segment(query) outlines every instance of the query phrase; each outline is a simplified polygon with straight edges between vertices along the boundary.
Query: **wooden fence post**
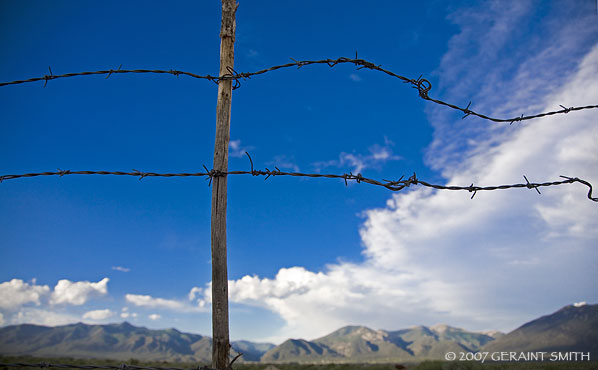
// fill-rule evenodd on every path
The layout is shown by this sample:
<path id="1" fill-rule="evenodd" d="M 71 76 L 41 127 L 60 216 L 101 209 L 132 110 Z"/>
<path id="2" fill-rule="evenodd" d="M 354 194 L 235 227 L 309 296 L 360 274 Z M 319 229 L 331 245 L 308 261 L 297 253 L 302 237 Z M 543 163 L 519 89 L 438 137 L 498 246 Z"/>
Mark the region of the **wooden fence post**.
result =
<path id="1" fill-rule="evenodd" d="M 227 260 L 226 226 L 227 188 L 227 176 L 215 176 L 212 180 L 211 240 L 212 264 L 212 320 L 213 338 L 212 367 L 223 370 L 228 367 L 230 345 L 229 340 L 228 293 Z M 214 160 L 213 170 L 217 171 L 226 172 L 228 168 L 228 148 L 230 137 L 230 123 L 232 88 L 232 80 L 220 80 L 218 86 L 217 115 Z M 220 35 L 221 39 L 219 76 L 230 74 L 234 64 L 235 14 L 238 5 L 235 0 L 222 0 L 222 18 Z"/>

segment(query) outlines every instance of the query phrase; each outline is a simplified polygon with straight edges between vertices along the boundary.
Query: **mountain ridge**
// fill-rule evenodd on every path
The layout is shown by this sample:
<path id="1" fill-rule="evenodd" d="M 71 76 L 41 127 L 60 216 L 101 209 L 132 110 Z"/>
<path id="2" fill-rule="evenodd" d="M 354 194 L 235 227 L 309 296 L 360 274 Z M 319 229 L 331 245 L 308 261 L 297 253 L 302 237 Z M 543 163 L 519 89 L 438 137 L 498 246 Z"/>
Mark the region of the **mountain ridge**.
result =
<path id="1" fill-rule="evenodd" d="M 212 352 L 212 338 L 198 334 L 184 333 L 174 328 L 158 330 L 135 326 L 126 322 L 101 325 L 93 325 L 78 323 L 52 327 L 29 324 L 14 325 L 0 328 L 0 355 L 29 355 L 43 357 L 110 358 L 110 359 L 127 360 L 133 358 L 141 358 L 149 360 L 210 363 Z M 244 352 L 244 361 L 258 361 L 263 353 L 275 345 L 268 343 L 258 343 L 246 341 L 233 341 L 231 353 Z"/>
<path id="2" fill-rule="evenodd" d="M 552 314 L 542 316 L 526 323 L 502 337 L 483 347 L 483 351 L 509 351 L 516 350 L 522 352 L 542 351 L 547 352 L 557 351 L 568 352 L 591 352 L 593 358 L 598 358 L 598 305 L 576 304 L 565 306 Z"/>
<path id="3" fill-rule="evenodd" d="M 473 332 L 443 324 L 429 326 L 418 326 L 397 330 L 375 330 L 365 326 L 351 325 L 340 328 L 324 336 L 312 340 L 298 339 L 289 339 L 278 345 L 240 340 L 231 342 L 231 354 L 244 353 L 239 361 L 270 363 L 384 363 L 443 359 L 446 352 L 509 351 L 575 351 L 591 352 L 594 358 L 598 358 L 598 305 L 574 305 L 566 306 L 551 314 L 539 317 L 506 334 L 495 331 Z M 158 330 L 135 326 L 126 322 L 101 325 L 92 325 L 80 323 L 54 327 L 24 324 L 0 328 L 0 354 L 12 356 L 28 355 L 41 357 L 108 358 L 118 360 L 138 359 L 177 362 L 190 362 L 211 363 L 212 339 L 207 336 L 182 332 L 174 328 Z"/>
<path id="4" fill-rule="evenodd" d="M 495 339 L 487 335 L 468 331 L 443 324 L 433 329 L 425 326 L 416 326 L 406 329 L 392 331 L 376 330 L 363 326 L 345 326 L 325 336 L 309 341 L 301 339 L 290 339 L 264 354 L 261 361 L 272 363 L 324 363 L 375 362 L 380 363 L 402 361 L 411 361 L 442 358 L 447 351 L 476 351 L 484 344 Z M 300 345 L 301 349 L 292 347 Z"/>

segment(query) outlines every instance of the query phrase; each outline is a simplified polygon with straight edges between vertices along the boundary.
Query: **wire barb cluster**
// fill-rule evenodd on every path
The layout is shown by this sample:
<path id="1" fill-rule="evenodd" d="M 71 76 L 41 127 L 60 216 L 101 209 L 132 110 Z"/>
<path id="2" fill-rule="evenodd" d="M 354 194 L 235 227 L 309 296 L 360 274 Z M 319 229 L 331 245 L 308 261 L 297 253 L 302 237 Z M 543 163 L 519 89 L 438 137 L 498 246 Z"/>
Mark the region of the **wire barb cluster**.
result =
<path id="1" fill-rule="evenodd" d="M 480 191 L 504 190 L 514 188 L 523 188 L 534 189 L 541 195 L 539 188 L 566 184 L 581 183 L 589 188 L 587 196 L 591 201 L 598 202 L 598 198 L 592 196 L 593 188 L 590 182 L 574 177 L 560 176 L 565 180 L 539 183 L 532 183 L 524 175 L 525 183 L 489 186 L 476 186 L 472 183 L 468 186 L 458 186 L 434 184 L 419 179 L 415 173 L 406 179 L 402 176 L 397 180 L 388 180 L 384 179 L 381 181 L 364 177 L 361 173 L 355 174 L 351 172 L 342 174 L 303 173 L 297 172 L 283 172 L 275 165 L 274 169 L 256 170 L 250 155 L 246 152 L 251 166 L 249 171 L 220 171 L 208 168 L 204 165 L 205 172 L 185 173 L 166 173 L 144 172 L 134 169 L 130 172 L 114 171 L 82 171 L 60 170 L 49 172 L 31 173 L 0 176 L 0 183 L 6 180 L 42 176 L 87 175 L 110 175 L 139 177 L 139 181 L 147 177 L 204 177 L 209 181 L 208 185 L 211 185 L 213 178 L 234 175 L 265 176 L 264 180 L 276 176 L 342 179 L 347 187 L 349 181 L 380 186 L 392 191 L 400 191 L 413 185 L 419 185 L 440 190 L 454 190 L 467 191 L 473 193 L 471 199 Z"/>
<path id="2" fill-rule="evenodd" d="M 0 86 L 12 85 L 40 81 L 44 81 L 44 87 L 46 87 L 48 81 L 55 79 L 79 76 L 96 75 L 106 75 L 106 79 L 110 77 L 113 74 L 136 73 L 142 74 L 146 73 L 161 74 L 170 74 L 175 76 L 184 75 L 200 79 L 206 79 L 218 83 L 221 78 L 209 75 L 200 75 L 189 72 L 177 70 L 167 70 L 133 69 L 132 70 L 122 69 L 122 63 L 117 70 L 113 69 L 93 71 L 89 71 L 69 73 L 58 75 L 53 75 L 51 67 L 48 67 L 50 74 L 42 77 L 38 77 L 22 80 L 17 80 L 9 82 L 0 82 Z"/>
<path id="3" fill-rule="evenodd" d="M 207 366 L 199 366 L 191 368 L 165 367 L 161 367 L 130 365 L 123 363 L 116 365 L 85 365 L 63 364 L 54 364 L 45 362 L 35 363 L 28 363 L 15 362 L 11 363 L 0 363 L 0 367 L 16 367 L 21 368 L 25 367 L 42 368 L 40 369 L 49 368 L 71 369 L 90 370 L 218 370 Z M 232 364 L 244 354 L 239 352 L 229 363 L 226 370 L 233 370 Z"/>
<path id="4" fill-rule="evenodd" d="M 495 122 L 506 122 L 512 123 L 558 114 L 566 114 L 573 111 L 598 108 L 598 104 L 578 107 L 566 107 L 561 105 L 562 110 L 548 112 L 532 115 L 522 115 L 511 118 L 495 118 L 470 110 L 471 100 L 465 108 L 430 97 L 429 92 L 432 88 L 431 82 L 421 76 L 415 79 L 402 76 L 364 59 L 358 59 L 357 52 L 354 58 L 341 57 L 336 59 L 308 60 L 299 61 L 291 58 L 293 62 L 274 66 L 253 72 L 237 72 L 231 67 L 227 67 L 228 73 L 221 76 L 202 75 L 178 70 L 155 70 L 143 69 L 123 70 L 121 65 L 116 69 L 70 73 L 55 76 L 49 66 L 50 74 L 46 76 L 8 82 L 0 82 L 0 86 L 19 84 L 44 80 L 44 88 L 50 80 L 60 78 L 89 75 L 105 75 L 108 79 L 112 74 L 129 73 L 141 73 L 170 74 L 175 76 L 184 75 L 199 79 L 206 79 L 217 84 L 222 80 L 234 80 L 233 89 L 241 87 L 241 80 L 249 79 L 254 76 L 280 69 L 294 67 L 301 68 L 308 65 L 325 64 L 331 67 L 346 63 L 354 64 L 358 70 L 364 68 L 381 72 L 389 76 L 396 78 L 418 90 L 419 98 L 463 112 L 463 118 L 473 115 L 483 119 Z"/>

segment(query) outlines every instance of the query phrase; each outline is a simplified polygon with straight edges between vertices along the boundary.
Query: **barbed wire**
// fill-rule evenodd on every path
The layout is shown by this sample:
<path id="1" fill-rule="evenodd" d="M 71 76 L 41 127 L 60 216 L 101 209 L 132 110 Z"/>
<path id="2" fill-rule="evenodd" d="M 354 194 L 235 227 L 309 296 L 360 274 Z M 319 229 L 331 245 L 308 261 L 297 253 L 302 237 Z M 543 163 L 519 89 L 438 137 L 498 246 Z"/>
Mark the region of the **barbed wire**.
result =
<path id="1" fill-rule="evenodd" d="M 218 370 L 207 366 L 199 366 L 191 368 L 165 367 L 142 366 L 136 365 L 127 365 L 126 363 L 122 363 L 118 366 L 114 365 L 86 365 L 64 364 L 54 364 L 45 362 L 35 363 L 30 363 L 12 362 L 10 363 L 0 363 L 0 367 L 24 367 L 47 368 L 77 369 L 86 370 Z M 227 370 L 233 370 L 232 364 L 244 354 L 239 352 L 233 359 L 228 362 Z"/>
<path id="2" fill-rule="evenodd" d="M 269 169 L 261 170 L 255 170 L 250 155 L 246 152 L 251 164 L 251 169 L 247 171 L 226 171 L 210 170 L 204 165 L 205 172 L 185 173 L 166 173 L 144 172 L 134 169 L 130 172 L 116 171 L 82 171 L 60 170 L 54 171 L 0 176 L 0 183 L 6 180 L 44 176 L 85 175 L 102 175 L 135 176 L 141 180 L 146 177 L 206 177 L 210 186 L 214 177 L 221 177 L 231 175 L 241 175 L 264 176 L 266 181 L 269 177 L 279 176 L 342 179 L 347 187 L 349 181 L 380 186 L 392 191 L 400 191 L 413 185 L 419 185 L 439 190 L 466 191 L 473 193 L 471 199 L 480 191 L 504 190 L 514 188 L 523 188 L 534 189 L 540 194 L 539 188 L 567 184 L 580 183 L 589 187 L 587 198 L 598 203 L 598 198 L 594 197 L 592 184 L 585 180 L 574 177 L 560 176 L 565 180 L 537 183 L 530 182 L 525 175 L 523 176 L 526 182 L 513 184 L 486 186 L 477 186 L 473 184 L 466 186 L 459 186 L 434 184 L 418 179 L 415 173 L 405 180 L 403 175 L 397 180 L 377 180 L 365 177 L 360 173 L 329 174 L 313 173 L 287 172 L 282 171 L 276 166 L 273 171 Z"/>
<path id="3" fill-rule="evenodd" d="M 207 79 L 217 84 L 222 80 L 234 80 L 233 90 L 241 86 L 240 80 L 246 80 L 254 76 L 280 69 L 294 67 L 300 68 L 304 66 L 318 64 L 326 64 L 330 67 L 346 63 L 354 64 L 358 70 L 364 68 L 381 72 L 398 79 L 405 83 L 411 84 L 413 88 L 418 89 L 419 98 L 463 112 L 463 117 L 474 116 L 495 122 L 507 122 L 511 123 L 558 114 L 566 114 L 573 111 L 598 108 L 598 104 L 578 107 L 567 107 L 560 105 L 562 109 L 533 115 L 521 115 L 517 117 L 503 119 L 491 117 L 474 111 L 470 109 L 472 104 L 471 100 L 465 108 L 428 96 L 432 86 L 430 81 L 420 76 L 416 79 L 406 77 L 395 73 L 371 62 L 363 59 L 357 59 L 357 52 L 355 58 L 342 57 L 335 59 L 309 60 L 298 61 L 292 58 L 293 62 L 274 66 L 257 71 L 239 73 L 230 67 L 226 67 L 229 73 L 221 76 L 202 75 L 178 70 L 155 70 L 143 69 L 125 70 L 121 69 L 122 65 L 117 69 L 68 73 L 55 76 L 49 66 L 50 74 L 46 76 L 8 82 L 1 82 L 0 86 L 12 85 L 40 81 L 44 81 L 44 88 L 49 80 L 69 77 L 91 75 L 105 75 L 108 79 L 112 74 L 125 73 L 143 73 L 170 74 L 175 76 L 184 75 L 200 79 Z"/>
<path id="4" fill-rule="evenodd" d="M 117 366 L 115 365 L 87 365 L 65 364 L 55 364 L 43 362 L 37 363 L 23 363 L 18 362 L 14 363 L 0 363 L 0 367 L 21 367 L 46 368 L 78 369 L 85 370 L 217 370 L 207 366 L 199 366 L 191 368 L 163 367 L 150 367 L 134 365 L 128 365 L 124 363 Z M 230 365 L 228 369 L 232 369 Z"/>
<path id="5" fill-rule="evenodd" d="M 89 71 L 69 73 L 58 75 L 53 74 L 51 67 L 48 68 L 50 73 L 49 75 L 45 75 L 42 77 L 38 77 L 21 80 L 17 80 L 9 82 L 4 82 L 0 83 L 0 86 L 4 86 L 34 82 L 40 81 L 44 81 L 44 87 L 46 87 L 48 81 L 55 79 L 79 76 L 96 75 L 107 75 L 106 79 L 110 77 L 113 74 L 136 73 L 141 74 L 145 73 L 162 74 L 170 74 L 175 76 L 184 75 L 200 79 L 206 79 L 215 82 L 217 85 L 220 79 L 221 78 L 209 75 L 200 75 L 188 72 L 177 70 L 166 70 L 134 69 L 132 70 L 122 69 L 122 64 L 118 69 L 114 69 L 93 71 Z"/>

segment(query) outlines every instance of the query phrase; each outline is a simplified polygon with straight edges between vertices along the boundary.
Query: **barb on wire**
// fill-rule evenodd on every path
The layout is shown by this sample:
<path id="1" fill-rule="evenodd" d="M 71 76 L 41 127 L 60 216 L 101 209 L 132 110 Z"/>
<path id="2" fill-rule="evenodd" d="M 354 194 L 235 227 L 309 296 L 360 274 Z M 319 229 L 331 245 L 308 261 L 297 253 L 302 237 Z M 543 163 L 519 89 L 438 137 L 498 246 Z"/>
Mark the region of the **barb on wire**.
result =
<path id="1" fill-rule="evenodd" d="M 563 113 L 568 113 L 573 111 L 598 108 L 598 104 L 579 107 L 564 108 L 561 104 L 562 110 L 548 112 L 527 116 L 523 115 L 513 118 L 500 119 L 481 114 L 469 109 L 471 102 L 465 108 L 430 97 L 428 93 L 432 89 L 432 85 L 430 81 L 419 76 L 416 80 L 395 73 L 371 62 L 361 59 L 357 59 L 357 52 L 355 59 L 341 57 L 336 59 L 310 60 L 298 61 L 292 58 L 293 63 L 289 63 L 271 67 L 255 72 L 242 74 L 245 76 L 252 76 L 261 74 L 283 68 L 295 66 L 298 68 L 308 65 L 317 64 L 327 64 L 330 68 L 343 63 L 350 63 L 355 65 L 358 70 L 365 68 L 378 71 L 400 80 L 405 83 L 409 83 L 417 90 L 419 95 L 422 99 L 460 111 L 466 115 L 462 118 L 473 115 L 483 119 L 495 122 L 510 122 L 510 123 L 537 118 Z M 234 76 L 231 78 L 238 78 L 238 76 Z"/>
<path id="2" fill-rule="evenodd" d="M 45 75 L 43 79 L 45 80 L 44 85 L 43 87 L 45 88 L 47 84 L 48 80 L 55 78 L 53 75 L 52 71 L 50 66 L 48 67 L 50 74 L 51 75 Z"/>
<path id="3" fill-rule="evenodd" d="M 270 176 L 284 176 L 318 178 L 342 179 L 347 186 L 349 181 L 380 186 L 392 191 L 400 191 L 412 185 L 419 185 L 440 190 L 459 190 L 473 193 L 472 198 L 480 191 L 504 190 L 514 188 L 523 188 L 534 189 L 540 194 L 539 188 L 566 184 L 581 183 L 589 188 L 587 198 L 598 203 L 598 198 L 592 196 L 593 186 L 587 181 L 574 177 L 560 176 L 565 180 L 539 183 L 531 183 L 524 175 L 525 183 L 490 186 L 476 186 L 472 184 L 468 186 L 450 186 L 431 183 L 418 179 L 415 173 L 407 179 L 402 176 L 396 181 L 386 180 L 379 181 L 374 179 L 363 177 L 361 173 L 356 174 L 346 173 L 341 175 L 334 174 L 288 172 L 281 171 L 277 166 L 274 170 L 255 170 L 250 155 L 246 153 L 250 160 L 251 167 L 250 171 L 224 171 L 210 170 L 204 165 L 205 172 L 187 173 L 165 173 L 143 172 L 136 170 L 131 172 L 111 171 L 80 171 L 60 170 L 53 172 L 30 173 L 13 175 L 0 175 L 0 183 L 6 180 L 44 176 L 85 175 L 110 175 L 139 177 L 140 180 L 146 177 L 207 177 L 210 186 L 213 178 L 231 175 L 241 175 L 264 176 L 266 181 Z"/>
<path id="4" fill-rule="evenodd" d="M 573 111 L 598 108 L 598 104 L 578 107 L 566 107 L 561 105 L 562 110 L 541 113 L 527 116 L 523 114 L 517 117 L 504 119 L 492 117 L 470 110 L 471 100 L 465 108 L 430 97 L 429 92 L 432 88 L 431 82 L 421 76 L 415 79 L 402 76 L 364 59 L 357 59 L 357 52 L 354 59 L 342 57 L 335 59 L 309 60 L 300 61 L 290 58 L 294 62 L 274 66 L 253 72 L 238 73 L 231 67 L 227 67 L 228 73 L 218 77 L 207 75 L 200 75 L 189 72 L 174 70 L 151 70 L 145 69 L 123 70 L 120 67 L 116 70 L 106 70 L 70 73 L 59 75 L 54 75 L 49 67 L 50 74 L 42 77 L 8 82 L 0 82 L 0 86 L 19 84 L 44 80 L 44 88 L 49 80 L 53 79 L 86 75 L 107 74 L 106 78 L 116 73 L 145 73 L 170 74 L 175 76 L 184 75 L 200 79 L 207 79 L 217 84 L 222 80 L 234 80 L 233 90 L 241 86 L 240 79 L 248 79 L 254 76 L 284 68 L 295 67 L 300 68 L 307 65 L 324 64 L 333 67 L 339 64 L 347 63 L 354 64 L 357 70 L 366 68 L 384 73 L 389 76 L 396 78 L 405 83 L 411 84 L 413 88 L 417 89 L 420 97 L 425 100 L 463 112 L 463 118 L 471 115 L 494 122 L 507 122 L 511 123 L 558 114 L 566 114 Z"/>
<path id="5" fill-rule="evenodd" d="M 143 172 L 133 169 L 132 172 L 112 171 L 80 171 L 62 170 L 58 169 L 57 171 L 53 171 L 37 173 L 30 173 L 15 175 L 4 175 L 0 176 L 0 182 L 7 180 L 19 178 L 24 178 L 42 176 L 50 176 L 57 175 L 61 177 L 65 175 L 106 175 L 129 176 L 139 177 L 140 180 L 146 177 L 181 177 L 204 176 L 219 176 L 216 171 L 212 170 L 205 173 L 163 173 Z"/>
<path id="6" fill-rule="evenodd" d="M 13 363 L 0 363 L 0 367 L 14 367 L 21 368 L 25 367 L 38 368 L 51 368 L 70 369 L 93 370 L 217 370 L 207 366 L 200 366 L 192 368 L 162 367 L 150 367 L 134 365 L 128 365 L 125 363 L 118 365 L 87 365 L 65 364 L 56 364 L 43 362 L 37 363 L 24 363 L 17 362 Z M 230 366 L 229 364 L 229 369 L 233 369 Z"/>
<path id="7" fill-rule="evenodd" d="M 526 176 L 525 175 L 523 176 L 526 181 L 527 188 L 531 189 L 535 189 L 537 192 L 537 193 L 541 195 L 541 193 L 536 185 L 530 183 Z"/>
<path id="8" fill-rule="evenodd" d="M 232 369 L 232 366 L 236 360 L 242 356 L 244 356 L 242 355 L 244 354 L 239 352 L 232 360 L 228 365 L 228 369 Z"/>
<path id="9" fill-rule="evenodd" d="M 106 79 L 113 74 L 135 73 L 142 74 L 146 73 L 161 74 L 170 74 L 175 76 L 184 75 L 200 79 L 204 79 L 216 82 L 217 83 L 221 78 L 208 75 L 200 75 L 188 72 L 177 70 L 161 70 L 139 69 L 135 69 L 131 70 L 121 69 L 122 63 L 117 70 L 114 69 L 104 70 L 67 73 L 59 75 L 54 75 L 50 67 L 49 68 L 50 74 L 42 77 L 31 78 L 23 80 L 17 80 L 9 82 L 0 82 L 0 86 L 12 85 L 40 81 L 45 81 L 44 86 L 45 87 L 48 81 L 55 79 L 79 76 L 96 75 L 106 75 Z M 222 79 L 234 79 L 235 76 L 231 74 L 230 76 Z"/>
<path id="10" fill-rule="evenodd" d="M 107 79 L 112 75 L 113 72 L 114 74 L 114 70 L 110 69 L 108 75 L 104 78 Z M 117 71 L 120 71 L 122 67 L 122 64 L 120 64 L 119 69 L 118 67 Z M 175 75 L 178 76 L 178 74 Z"/>
<path id="11" fill-rule="evenodd" d="M 473 192 L 473 193 L 470 199 L 473 199 L 475 196 L 477 192 L 477 190 L 475 190 L 473 182 L 468 189 L 469 192 Z"/>
<path id="12" fill-rule="evenodd" d="M 253 176 L 257 176 L 257 175 L 254 171 L 254 167 L 252 159 L 249 153 L 246 151 L 245 153 L 249 159 L 251 167 L 251 173 Z"/>

